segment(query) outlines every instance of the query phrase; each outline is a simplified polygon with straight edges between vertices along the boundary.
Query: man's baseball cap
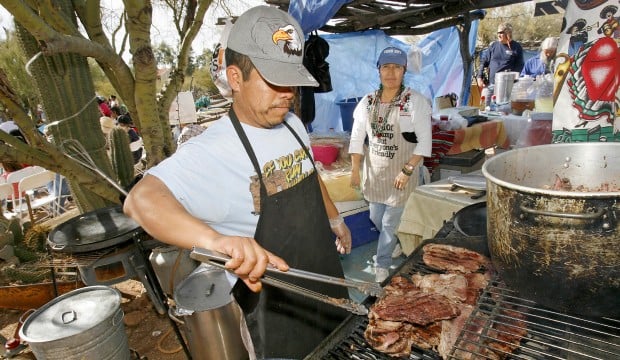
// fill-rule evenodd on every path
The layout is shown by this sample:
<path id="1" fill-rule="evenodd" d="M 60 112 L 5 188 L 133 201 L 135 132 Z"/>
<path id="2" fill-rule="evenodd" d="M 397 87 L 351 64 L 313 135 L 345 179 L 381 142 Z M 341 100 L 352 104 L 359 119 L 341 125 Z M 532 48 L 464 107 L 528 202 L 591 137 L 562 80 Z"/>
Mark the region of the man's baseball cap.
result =
<path id="1" fill-rule="evenodd" d="M 394 47 L 386 47 L 381 53 L 377 62 L 377 66 L 380 67 L 385 64 L 397 64 L 406 67 L 407 65 L 407 57 L 404 51 L 398 48 Z"/>
<path id="2" fill-rule="evenodd" d="M 266 81 L 277 86 L 318 86 L 318 83 L 303 65 L 304 34 L 296 20 L 288 14 L 276 8 L 267 6 L 258 6 L 248 10 L 237 19 L 232 28 L 227 43 L 227 47 L 250 58 L 257 70 Z"/>

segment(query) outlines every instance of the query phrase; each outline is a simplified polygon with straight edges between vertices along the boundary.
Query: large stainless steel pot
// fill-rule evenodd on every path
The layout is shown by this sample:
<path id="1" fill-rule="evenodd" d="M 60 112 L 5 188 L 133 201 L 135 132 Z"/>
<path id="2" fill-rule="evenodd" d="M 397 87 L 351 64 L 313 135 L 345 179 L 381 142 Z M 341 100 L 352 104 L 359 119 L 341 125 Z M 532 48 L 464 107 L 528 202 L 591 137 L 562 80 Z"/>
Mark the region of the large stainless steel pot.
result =
<path id="1" fill-rule="evenodd" d="M 482 171 L 487 180 L 487 228 L 489 247 L 493 263 L 508 286 L 516 290 L 524 297 L 556 310 L 584 315 L 616 317 L 620 315 L 620 228 L 618 217 L 620 210 L 620 143 L 576 143 L 543 145 L 512 150 L 493 157 L 484 163 Z M 556 180 L 556 175 L 570 180 L 574 188 L 580 185 L 593 190 L 604 184 L 609 184 L 612 191 L 563 191 L 550 189 Z"/>

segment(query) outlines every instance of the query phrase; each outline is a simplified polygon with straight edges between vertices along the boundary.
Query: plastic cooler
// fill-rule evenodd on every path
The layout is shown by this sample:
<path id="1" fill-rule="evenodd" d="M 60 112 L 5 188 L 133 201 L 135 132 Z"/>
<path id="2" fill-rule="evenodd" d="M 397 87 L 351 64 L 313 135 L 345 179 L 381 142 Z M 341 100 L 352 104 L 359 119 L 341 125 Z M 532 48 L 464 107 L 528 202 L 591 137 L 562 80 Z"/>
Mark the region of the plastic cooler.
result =
<path id="1" fill-rule="evenodd" d="M 341 115 L 343 131 L 351 131 L 353 122 L 353 113 L 355 108 L 362 97 L 355 98 L 350 98 L 342 99 L 335 102 L 339 106 Z"/>
<path id="2" fill-rule="evenodd" d="M 372 222 L 369 217 L 368 203 L 364 200 L 360 200 L 358 201 L 354 201 L 336 202 L 335 204 L 343 218 L 352 235 L 352 248 L 353 248 L 378 240 L 379 233 Z"/>

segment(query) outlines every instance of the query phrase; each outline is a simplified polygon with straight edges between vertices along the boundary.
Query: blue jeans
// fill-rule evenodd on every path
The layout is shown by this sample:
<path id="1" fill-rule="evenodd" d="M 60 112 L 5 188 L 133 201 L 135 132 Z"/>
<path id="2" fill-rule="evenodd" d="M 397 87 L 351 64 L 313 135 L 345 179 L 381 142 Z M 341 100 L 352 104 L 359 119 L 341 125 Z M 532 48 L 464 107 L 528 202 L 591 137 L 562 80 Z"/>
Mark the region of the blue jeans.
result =
<path id="1" fill-rule="evenodd" d="M 374 224 L 380 233 L 379 235 L 377 249 L 377 258 L 376 262 L 378 267 L 389 269 L 392 263 L 392 253 L 398 241 L 396 234 L 404 209 L 404 207 L 393 207 L 380 203 L 370 202 L 369 207 L 370 219 Z"/>

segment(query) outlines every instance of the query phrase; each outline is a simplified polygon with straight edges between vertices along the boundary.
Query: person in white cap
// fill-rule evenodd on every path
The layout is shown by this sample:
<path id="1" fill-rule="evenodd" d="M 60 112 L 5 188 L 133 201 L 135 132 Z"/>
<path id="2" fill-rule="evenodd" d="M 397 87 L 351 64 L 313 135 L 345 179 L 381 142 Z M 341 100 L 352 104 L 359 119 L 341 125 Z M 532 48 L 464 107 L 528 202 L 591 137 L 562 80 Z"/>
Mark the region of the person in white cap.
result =
<path id="1" fill-rule="evenodd" d="M 312 158 L 309 137 L 300 119 L 291 112 L 296 87 L 319 85 L 303 65 L 304 35 L 298 23 L 288 14 L 274 7 L 260 6 L 248 10 L 238 18 L 230 32 L 225 53 L 226 73 L 233 100 L 231 111 L 200 134 L 187 141 L 171 156 L 148 171 L 129 193 L 124 203 L 124 211 L 148 233 L 160 241 L 184 248 L 200 247 L 220 252 L 232 257 L 225 266 L 242 280 L 233 279 L 232 293 L 242 309 L 251 339 L 246 345 L 252 359 L 277 358 L 297 359 L 305 357 L 340 324 L 347 314 L 340 308 L 260 283 L 268 264 L 284 271 L 291 267 L 331 276 L 344 277 L 339 255 L 349 253 L 351 248 L 351 233 L 331 200 L 319 176 Z M 286 281 L 334 298 L 349 298 L 345 287 L 286 277 Z"/>
<path id="2" fill-rule="evenodd" d="M 388 277 L 394 250 L 398 243 L 396 234 L 405 205 L 409 195 L 418 184 L 420 171 L 424 171 L 423 158 L 431 156 L 432 144 L 431 117 L 431 102 L 418 92 L 404 86 L 403 82 L 407 64 L 407 57 L 404 51 L 395 47 L 387 47 L 381 52 L 377 64 L 381 83 L 379 89 L 361 99 L 354 111 L 349 150 L 352 163 L 351 187 L 360 188 L 369 204 L 370 219 L 379 231 L 375 270 L 376 282 L 382 282 Z M 359 178 L 363 159 L 363 181 Z M 369 144 L 365 148 L 366 138 Z"/>
<path id="3" fill-rule="evenodd" d="M 553 63 L 555 56 L 559 39 L 558 37 L 546 37 L 541 44 L 541 50 L 538 56 L 535 56 L 527 60 L 519 76 L 524 76 L 526 75 L 534 77 L 546 74 L 553 73 Z"/>

